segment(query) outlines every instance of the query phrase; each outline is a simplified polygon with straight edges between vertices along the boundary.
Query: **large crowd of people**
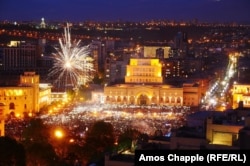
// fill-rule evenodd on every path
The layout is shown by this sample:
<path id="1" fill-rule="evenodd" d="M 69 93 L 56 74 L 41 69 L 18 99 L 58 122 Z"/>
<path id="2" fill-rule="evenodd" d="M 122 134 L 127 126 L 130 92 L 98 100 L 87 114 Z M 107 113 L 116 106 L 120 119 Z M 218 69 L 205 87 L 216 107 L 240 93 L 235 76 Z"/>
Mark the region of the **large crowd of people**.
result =
<path id="1" fill-rule="evenodd" d="M 180 127 L 185 125 L 186 117 L 188 114 L 192 113 L 190 107 L 182 106 L 147 106 L 125 105 L 118 105 L 85 103 L 81 103 L 66 108 L 62 108 L 59 113 L 51 114 L 45 114 L 38 117 L 41 118 L 44 124 L 50 126 L 54 127 L 59 126 L 66 132 L 68 137 L 76 141 L 81 144 L 85 134 L 93 123 L 100 120 L 111 123 L 114 127 L 115 135 L 120 136 L 118 135 L 122 133 L 129 128 L 134 129 L 142 133 L 146 134 L 150 136 L 154 135 L 157 130 L 161 130 L 164 135 L 169 135 L 171 129 Z M 28 125 L 28 121 L 23 119 L 13 118 L 6 122 L 5 131 L 5 135 L 19 139 L 21 139 L 24 128 Z"/>

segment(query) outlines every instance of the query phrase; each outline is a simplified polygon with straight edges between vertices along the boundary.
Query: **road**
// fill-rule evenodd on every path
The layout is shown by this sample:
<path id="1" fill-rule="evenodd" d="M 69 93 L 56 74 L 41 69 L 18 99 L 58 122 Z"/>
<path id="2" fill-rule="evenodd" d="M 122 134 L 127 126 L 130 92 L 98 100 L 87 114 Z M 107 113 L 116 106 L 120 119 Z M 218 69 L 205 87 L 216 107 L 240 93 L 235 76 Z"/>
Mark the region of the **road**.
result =
<path id="1" fill-rule="evenodd" d="M 215 110 L 224 111 L 230 104 L 227 100 L 228 96 L 230 93 L 230 89 L 234 79 L 237 72 L 237 56 L 239 56 L 239 54 L 237 53 L 233 53 L 229 54 L 229 62 L 224 75 L 220 78 L 216 79 L 216 80 L 210 87 L 206 93 L 204 97 L 201 102 L 202 104 L 201 108 L 203 109 L 210 110 Z"/>

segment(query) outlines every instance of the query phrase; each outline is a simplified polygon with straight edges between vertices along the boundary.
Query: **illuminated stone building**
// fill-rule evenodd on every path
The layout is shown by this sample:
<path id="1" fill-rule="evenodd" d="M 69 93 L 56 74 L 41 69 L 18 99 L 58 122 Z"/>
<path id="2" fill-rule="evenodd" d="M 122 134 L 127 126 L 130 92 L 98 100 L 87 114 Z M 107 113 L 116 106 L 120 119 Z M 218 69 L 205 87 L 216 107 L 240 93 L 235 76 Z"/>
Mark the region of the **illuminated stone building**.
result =
<path id="1" fill-rule="evenodd" d="M 111 86 L 106 86 L 104 89 L 105 103 L 127 104 L 144 105 L 159 104 L 165 105 L 163 104 L 174 105 L 183 105 L 183 88 L 175 87 L 168 85 L 164 85 L 162 76 L 161 71 L 161 64 L 158 59 L 130 59 L 130 63 L 131 64 L 127 65 L 125 80 L 125 84 L 118 84 Z"/>
<path id="2" fill-rule="evenodd" d="M 181 87 L 174 86 L 168 85 L 163 83 L 162 69 L 162 65 L 159 59 L 143 58 L 139 59 L 131 58 L 129 64 L 126 68 L 125 84 L 117 84 L 109 86 L 104 87 L 104 103 L 117 104 L 123 104 L 146 105 L 151 105 L 153 104 L 160 105 L 183 106 L 181 105 L 190 106 L 198 106 L 200 102 L 202 95 L 206 89 L 201 82 L 189 84 L 185 84 Z"/>
<path id="3" fill-rule="evenodd" d="M 243 102 L 243 106 L 247 108 L 250 108 L 250 85 L 248 84 L 234 84 L 233 87 L 232 91 L 233 101 L 233 107 L 234 109 L 237 108 L 239 103 L 242 102 Z"/>
<path id="4" fill-rule="evenodd" d="M 149 83 L 158 84 L 162 84 L 163 82 L 161 71 L 162 69 L 161 62 L 160 64 L 159 59 L 130 59 L 130 65 L 127 66 L 126 71 L 125 82 L 128 83 L 144 83 L 148 84 Z"/>
<path id="5" fill-rule="evenodd" d="M 90 44 L 91 54 L 94 60 L 93 66 L 94 64 L 93 68 L 94 66 L 95 71 L 99 71 L 99 66 L 102 66 L 98 64 L 101 64 L 101 60 L 100 60 L 102 56 L 102 45 L 101 41 L 92 41 L 91 46 Z"/>
<path id="6" fill-rule="evenodd" d="M 5 106 L 4 107 L 4 111 L 6 115 L 7 114 L 13 113 L 17 116 L 22 116 L 26 113 L 30 115 L 39 111 L 39 109 L 45 105 L 50 104 L 51 100 L 51 86 L 47 84 L 40 84 L 39 75 L 36 75 L 35 72 L 25 72 L 24 74 L 20 76 L 20 84 L 17 86 L 0 87 L 0 104 Z"/>
<path id="7" fill-rule="evenodd" d="M 202 94 L 205 94 L 205 92 L 207 88 L 206 84 L 205 86 L 204 84 L 204 80 L 200 80 L 199 83 L 189 83 L 189 84 L 187 83 L 183 84 L 182 89 L 183 87 L 183 105 L 190 106 L 198 106 L 200 103 L 201 97 L 202 99 Z"/>
<path id="8" fill-rule="evenodd" d="M 5 122 L 4 124 L 5 116 L 5 105 L 2 103 L 0 103 L 0 136 L 4 136 L 4 126 Z"/>

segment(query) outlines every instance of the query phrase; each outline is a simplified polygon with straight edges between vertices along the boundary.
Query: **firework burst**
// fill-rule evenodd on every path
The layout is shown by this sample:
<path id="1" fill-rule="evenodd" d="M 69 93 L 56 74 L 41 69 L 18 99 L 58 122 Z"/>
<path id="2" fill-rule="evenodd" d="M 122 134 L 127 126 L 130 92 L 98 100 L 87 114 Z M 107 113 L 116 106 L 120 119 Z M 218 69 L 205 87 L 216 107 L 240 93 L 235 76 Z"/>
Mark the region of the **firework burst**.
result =
<path id="1" fill-rule="evenodd" d="M 54 62 L 53 66 L 50 71 L 48 75 L 48 76 L 54 80 L 54 84 L 59 88 L 70 86 L 75 88 L 82 84 L 84 84 L 90 80 L 91 78 L 90 74 L 93 70 L 93 67 L 92 58 L 88 56 L 90 52 L 88 46 L 81 46 L 80 44 L 81 40 L 77 41 L 71 41 L 71 37 L 69 25 L 67 23 L 67 25 L 64 29 L 64 33 L 63 38 L 60 38 L 59 41 L 60 46 L 59 48 L 55 48 L 58 52 L 53 54 Z"/>

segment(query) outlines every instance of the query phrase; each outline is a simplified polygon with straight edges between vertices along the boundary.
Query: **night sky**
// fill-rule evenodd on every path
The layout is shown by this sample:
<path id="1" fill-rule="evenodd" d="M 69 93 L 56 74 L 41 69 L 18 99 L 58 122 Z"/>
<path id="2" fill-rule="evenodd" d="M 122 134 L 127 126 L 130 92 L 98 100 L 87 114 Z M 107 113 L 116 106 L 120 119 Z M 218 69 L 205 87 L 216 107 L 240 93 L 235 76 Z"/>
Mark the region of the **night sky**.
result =
<path id="1" fill-rule="evenodd" d="M 124 21 L 148 21 L 153 19 L 160 20 L 164 20 L 189 21 L 195 19 L 204 22 L 227 22 L 250 23 L 250 0 L 0 0 L 0 20 L 19 21 L 29 21 L 40 20 L 43 16 L 45 20 L 54 21 L 83 21 L 87 20 L 102 21 L 115 21 L 119 20 Z"/>

